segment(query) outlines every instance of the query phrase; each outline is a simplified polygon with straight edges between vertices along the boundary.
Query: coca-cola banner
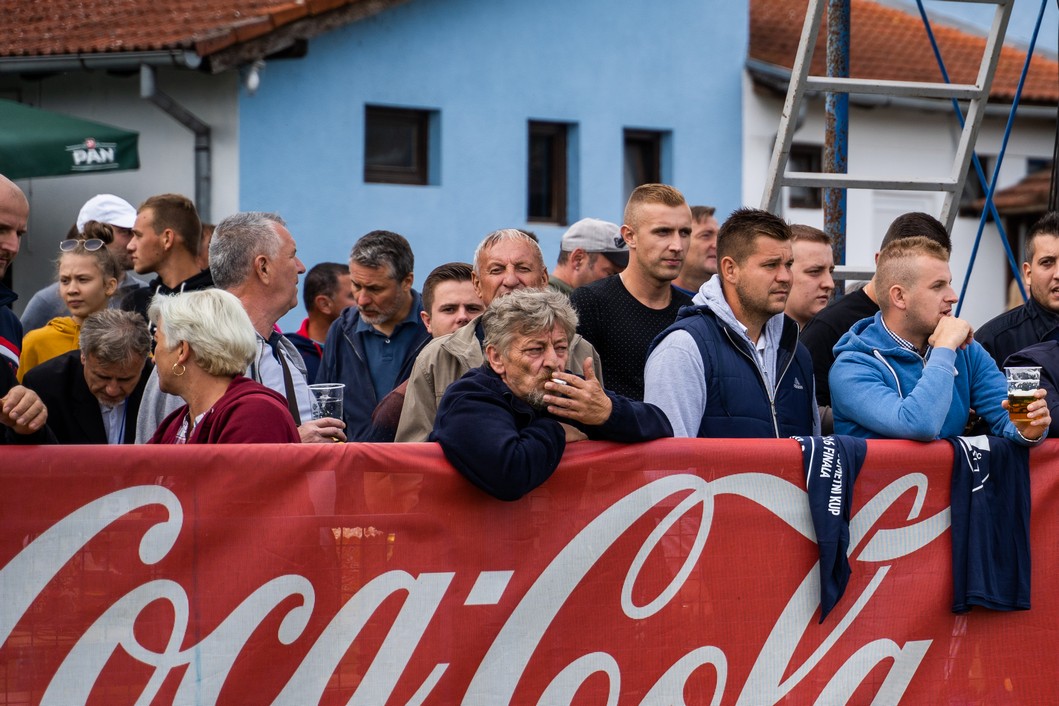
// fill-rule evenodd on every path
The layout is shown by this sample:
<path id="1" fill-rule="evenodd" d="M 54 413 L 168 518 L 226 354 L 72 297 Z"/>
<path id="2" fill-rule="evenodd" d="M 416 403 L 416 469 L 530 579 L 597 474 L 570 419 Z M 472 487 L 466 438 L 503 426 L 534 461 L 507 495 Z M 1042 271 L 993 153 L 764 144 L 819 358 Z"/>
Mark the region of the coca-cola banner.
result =
<path id="1" fill-rule="evenodd" d="M 397 445 L 3 448 L 0 458 L 0 705 L 32 704 L 445 705 L 560 704 L 1054 704 L 1059 646 L 1059 441 L 1032 450 L 1032 607 L 1029 611 L 953 613 L 949 499 L 953 451 L 948 443 L 871 442 L 853 494 L 849 584 L 833 611 L 820 623 L 819 555 L 807 500 L 800 446 L 794 441 L 666 440 L 634 446 L 586 442 L 572 445 L 551 480 L 516 503 L 495 501 L 457 475 L 434 444 Z"/>

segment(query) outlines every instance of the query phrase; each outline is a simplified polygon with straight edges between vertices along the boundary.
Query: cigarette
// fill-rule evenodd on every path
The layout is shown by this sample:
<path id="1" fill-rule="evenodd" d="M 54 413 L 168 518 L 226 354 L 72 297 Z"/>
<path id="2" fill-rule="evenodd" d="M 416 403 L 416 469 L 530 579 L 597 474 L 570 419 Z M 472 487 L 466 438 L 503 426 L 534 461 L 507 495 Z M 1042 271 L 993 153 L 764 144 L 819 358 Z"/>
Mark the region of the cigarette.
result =
<path id="1" fill-rule="evenodd" d="M 568 384 L 567 382 L 561 379 L 557 378 L 552 378 L 552 382 L 560 385 L 567 386 Z"/>

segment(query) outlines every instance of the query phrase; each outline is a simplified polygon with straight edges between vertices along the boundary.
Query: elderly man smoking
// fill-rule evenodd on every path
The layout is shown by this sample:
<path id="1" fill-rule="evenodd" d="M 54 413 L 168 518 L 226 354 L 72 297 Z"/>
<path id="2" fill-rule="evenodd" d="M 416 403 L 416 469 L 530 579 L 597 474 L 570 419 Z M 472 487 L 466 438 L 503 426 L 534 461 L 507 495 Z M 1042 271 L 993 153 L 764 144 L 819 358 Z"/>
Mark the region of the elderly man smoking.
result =
<path id="1" fill-rule="evenodd" d="M 658 408 L 605 391 L 596 378 L 590 357 L 584 361 L 585 378 L 567 372 L 569 342 L 576 331 L 577 317 L 566 296 L 552 290 L 525 289 L 494 299 L 482 318 L 486 362 L 449 386 L 441 401 L 430 440 L 439 442 L 448 460 L 475 485 L 501 500 L 516 500 L 546 481 L 560 462 L 566 443 L 587 438 L 627 442 L 645 441 L 673 435 L 669 422 Z"/>

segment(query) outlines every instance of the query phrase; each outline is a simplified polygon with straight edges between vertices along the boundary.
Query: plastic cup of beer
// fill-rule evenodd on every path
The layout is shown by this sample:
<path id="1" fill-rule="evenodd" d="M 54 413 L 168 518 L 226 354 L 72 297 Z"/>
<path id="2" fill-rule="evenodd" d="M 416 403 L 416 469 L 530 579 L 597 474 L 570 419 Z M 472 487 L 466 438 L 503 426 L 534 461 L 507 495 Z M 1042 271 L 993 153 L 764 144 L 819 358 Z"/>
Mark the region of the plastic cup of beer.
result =
<path id="1" fill-rule="evenodd" d="M 312 419 L 330 418 L 343 419 L 343 411 L 344 383 L 322 383 L 320 384 L 312 384 L 308 386 L 312 396 Z"/>
<path id="2" fill-rule="evenodd" d="M 1040 367 L 1005 367 L 1007 381 L 1009 408 L 1009 415 L 1012 422 L 1026 422 L 1031 420 L 1028 414 L 1028 405 L 1035 400 L 1035 392 L 1040 386 Z"/>

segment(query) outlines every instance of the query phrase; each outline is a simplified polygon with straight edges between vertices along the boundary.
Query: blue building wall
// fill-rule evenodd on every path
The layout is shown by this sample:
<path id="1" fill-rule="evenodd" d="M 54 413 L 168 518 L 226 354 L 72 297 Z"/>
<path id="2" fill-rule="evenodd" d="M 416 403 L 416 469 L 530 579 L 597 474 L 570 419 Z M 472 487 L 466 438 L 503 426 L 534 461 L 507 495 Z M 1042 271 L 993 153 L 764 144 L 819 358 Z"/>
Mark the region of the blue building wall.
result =
<path id="1" fill-rule="evenodd" d="M 476 243 L 487 233 L 501 227 L 527 227 L 539 235 L 548 265 L 554 264 L 563 227 L 527 222 L 527 120 L 574 123 L 571 168 L 574 183 L 569 222 L 588 215 L 620 222 L 623 205 L 623 128 L 671 131 L 666 176 L 693 203 L 713 204 L 724 214 L 741 205 L 741 80 L 747 42 L 747 4 L 693 1 L 607 0 L 412 0 L 405 4 L 313 40 L 305 59 L 268 62 L 257 94 L 240 97 L 240 208 L 278 211 L 287 219 L 306 266 L 327 260 L 344 262 L 355 239 L 374 228 L 393 230 L 409 238 L 416 255 L 416 289 L 434 266 L 452 260 L 470 260 Z M 365 104 L 431 109 L 440 113 L 440 166 L 437 185 L 416 186 L 364 183 L 363 175 Z M 298 308 L 281 322 L 290 331 L 304 314 Z"/>

